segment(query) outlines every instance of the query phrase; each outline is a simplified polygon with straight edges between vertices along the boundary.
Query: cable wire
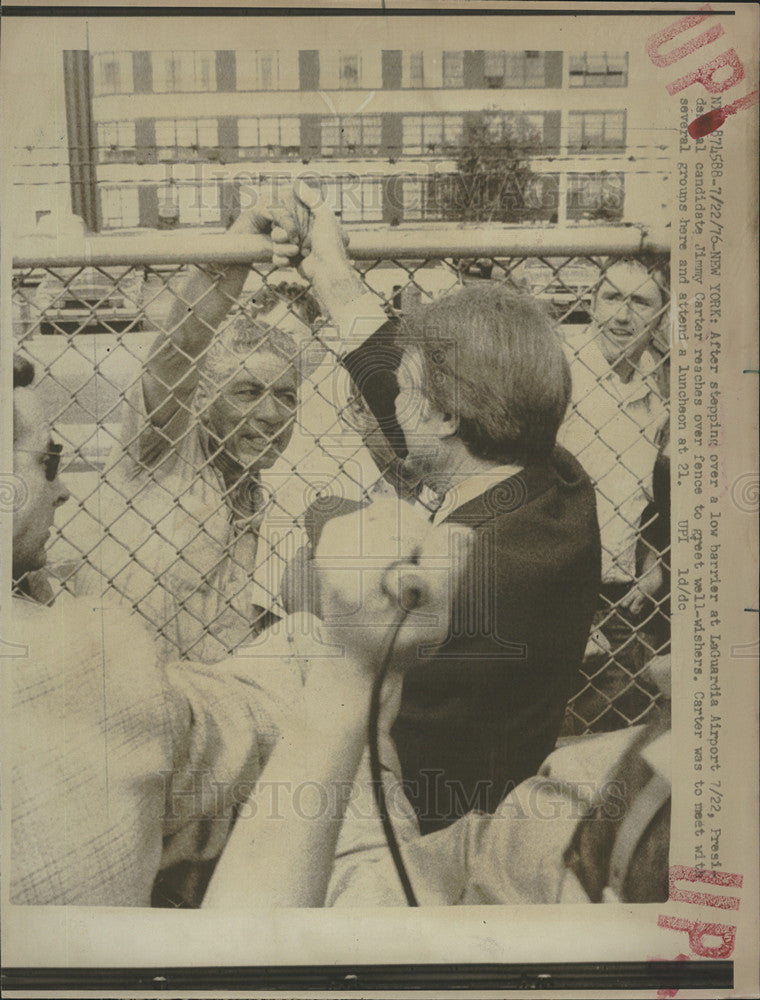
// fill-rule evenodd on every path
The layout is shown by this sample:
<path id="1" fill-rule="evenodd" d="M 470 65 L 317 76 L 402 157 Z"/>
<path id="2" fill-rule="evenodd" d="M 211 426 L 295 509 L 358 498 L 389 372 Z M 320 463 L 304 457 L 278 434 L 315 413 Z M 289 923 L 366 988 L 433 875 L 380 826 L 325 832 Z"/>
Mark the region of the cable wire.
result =
<path id="1" fill-rule="evenodd" d="M 378 726 L 380 710 L 380 697 L 384 681 L 390 667 L 398 635 L 409 613 L 419 601 L 419 595 L 413 594 L 410 601 L 406 602 L 397 621 L 392 628 L 392 633 L 382 665 L 375 678 L 371 694 L 368 728 L 368 735 L 372 789 L 380 816 L 386 840 L 408 905 L 415 908 L 419 905 L 408 874 L 388 811 L 382 780 L 379 750 L 379 737 Z"/>

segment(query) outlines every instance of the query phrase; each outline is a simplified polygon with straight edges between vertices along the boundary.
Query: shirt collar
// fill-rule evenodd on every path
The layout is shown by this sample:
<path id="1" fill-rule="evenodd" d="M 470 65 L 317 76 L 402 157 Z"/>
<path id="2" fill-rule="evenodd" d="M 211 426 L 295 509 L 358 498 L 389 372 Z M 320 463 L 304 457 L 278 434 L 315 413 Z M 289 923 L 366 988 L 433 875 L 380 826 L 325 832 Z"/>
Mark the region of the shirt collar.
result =
<path id="1" fill-rule="evenodd" d="M 452 513 L 470 501 L 483 494 L 493 487 L 522 471 L 523 466 L 515 464 L 505 464 L 475 474 L 448 490 L 433 517 L 433 524 L 437 525 Z"/>
<path id="2" fill-rule="evenodd" d="M 624 383 L 610 366 L 597 342 L 601 333 L 597 331 L 595 335 L 584 343 L 575 353 L 579 361 L 584 365 L 597 382 L 605 381 L 614 386 L 615 393 L 629 403 L 643 398 L 652 391 L 651 379 L 656 371 L 658 361 L 650 347 L 645 348 L 629 382 Z"/>

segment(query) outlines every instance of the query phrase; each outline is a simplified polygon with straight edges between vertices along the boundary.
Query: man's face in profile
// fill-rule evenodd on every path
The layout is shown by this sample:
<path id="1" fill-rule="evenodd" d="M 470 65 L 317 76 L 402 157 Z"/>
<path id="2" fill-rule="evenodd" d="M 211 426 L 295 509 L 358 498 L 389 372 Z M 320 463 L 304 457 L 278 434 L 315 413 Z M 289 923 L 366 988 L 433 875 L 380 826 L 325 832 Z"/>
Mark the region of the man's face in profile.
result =
<path id="1" fill-rule="evenodd" d="M 664 301 L 664 296 L 657 283 L 644 266 L 634 261 L 621 261 L 610 266 L 594 300 L 594 319 L 600 331 L 599 344 L 607 362 L 612 366 L 624 358 L 634 365 L 638 363 L 643 352 L 650 342 L 654 331 L 661 318 Z"/>
<path id="2" fill-rule="evenodd" d="M 42 568 L 47 561 L 46 546 L 50 539 L 56 508 L 68 499 L 69 493 L 57 475 L 59 452 L 51 439 L 50 426 L 36 390 L 29 388 L 18 388 L 13 391 L 14 413 L 14 475 L 20 482 L 21 503 L 13 513 L 13 576 L 17 581 L 26 573 Z"/>
<path id="3" fill-rule="evenodd" d="M 419 481 L 433 477 L 447 468 L 448 455 L 443 446 L 440 430 L 440 414 L 426 396 L 423 387 L 425 383 L 424 362 L 420 351 L 413 347 L 405 349 L 397 375 L 399 390 L 395 403 L 397 421 L 403 432 L 407 450 L 404 467 L 410 479 Z"/>

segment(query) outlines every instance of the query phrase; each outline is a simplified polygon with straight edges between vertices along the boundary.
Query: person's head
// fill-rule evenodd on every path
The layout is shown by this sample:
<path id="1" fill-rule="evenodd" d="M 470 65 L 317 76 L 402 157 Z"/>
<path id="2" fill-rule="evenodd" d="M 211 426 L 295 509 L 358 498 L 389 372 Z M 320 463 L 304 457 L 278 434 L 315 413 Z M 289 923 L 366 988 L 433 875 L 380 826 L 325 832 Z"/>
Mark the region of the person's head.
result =
<path id="1" fill-rule="evenodd" d="M 498 283 L 467 287 L 422 306 L 406 318 L 403 333 L 404 353 L 398 375 L 397 419 L 403 431 L 408 451 L 407 463 L 420 472 L 445 474 L 457 451 L 481 463 L 495 465 L 514 463 L 529 465 L 549 457 L 570 399 L 571 379 L 564 353 L 546 312 L 536 300 Z"/>
<path id="2" fill-rule="evenodd" d="M 315 327 L 321 315 L 321 309 L 315 296 L 309 292 L 307 286 L 294 282 L 283 282 L 263 284 L 250 301 L 256 316 L 266 322 L 266 317 L 273 314 L 273 310 L 284 305 L 287 307 L 287 313 L 278 324 L 280 328 L 297 335 L 304 334 Z"/>
<path id="3" fill-rule="evenodd" d="M 352 383 L 352 388 L 347 401 L 341 412 L 341 417 L 348 426 L 359 434 L 363 443 L 379 472 L 383 477 L 396 491 L 399 496 L 405 499 L 412 499 L 416 494 L 418 480 L 407 467 L 391 443 L 388 435 L 384 430 L 356 385 Z"/>
<path id="4" fill-rule="evenodd" d="M 669 299 L 669 262 L 660 255 L 645 255 L 635 258 L 626 258 L 608 262 L 603 278 L 594 295 L 592 306 L 593 318 L 600 332 L 599 343 L 606 360 L 613 367 L 624 359 L 635 367 L 660 326 L 667 323 L 667 307 Z"/>
<path id="5" fill-rule="evenodd" d="M 61 447 L 53 442 L 49 422 L 37 390 L 31 387 L 35 376 L 33 365 L 21 356 L 14 356 L 13 418 L 14 474 L 16 481 L 16 502 L 13 519 L 13 579 L 18 582 L 26 573 L 42 568 L 47 558 L 45 549 L 50 537 L 56 508 L 68 499 L 69 493 L 58 476 Z"/>
<path id="6" fill-rule="evenodd" d="M 283 329 L 285 316 L 274 326 L 268 325 L 263 316 L 254 320 L 242 313 L 235 317 L 217 337 L 204 358 L 199 386 L 195 398 L 195 407 L 203 424 L 226 454 L 248 471 L 270 468 L 278 459 L 291 440 L 295 423 L 300 378 L 298 370 L 298 346 L 293 337 Z"/>
<path id="7" fill-rule="evenodd" d="M 357 387 L 352 383 L 351 390 L 345 405 L 341 412 L 341 417 L 347 425 L 357 432 L 381 474 L 385 475 L 386 471 L 393 466 L 398 459 L 396 454 L 382 430 L 378 421 Z"/>
<path id="8" fill-rule="evenodd" d="M 597 802 L 580 821 L 564 854 L 564 863 L 575 875 L 591 902 L 603 902 L 608 896 L 625 903 L 651 903 L 667 901 L 671 804 L 671 789 L 669 759 L 669 712 L 663 709 L 633 740 L 600 788 Z"/>

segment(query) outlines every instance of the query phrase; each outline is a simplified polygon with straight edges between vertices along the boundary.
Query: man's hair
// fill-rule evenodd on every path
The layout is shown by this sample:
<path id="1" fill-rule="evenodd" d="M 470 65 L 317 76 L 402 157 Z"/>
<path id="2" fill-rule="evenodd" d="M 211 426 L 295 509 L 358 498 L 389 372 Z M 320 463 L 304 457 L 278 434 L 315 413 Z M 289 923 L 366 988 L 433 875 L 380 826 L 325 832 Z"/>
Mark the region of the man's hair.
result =
<path id="1" fill-rule="evenodd" d="M 27 387 L 33 382 L 35 374 L 34 366 L 31 361 L 19 354 L 14 354 L 13 359 L 13 389 Z"/>
<path id="2" fill-rule="evenodd" d="M 307 286 L 292 282 L 281 282 L 274 284 L 264 284 L 252 299 L 252 304 L 258 312 L 268 312 L 277 305 L 283 302 L 291 303 L 296 316 L 309 326 L 313 326 L 322 314 L 320 306 L 314 295 L 309 292 Z"/>
<path id="3" fill-rule="evenodd" d="M 297 343 L 289 333 L 260 323 L 245 313 L 238 313 L 214 339 L 203 359 L 202 369 L 206 379 L 218 383 L 224 382 L 235 368 L 239 359 L 248 357 L 253 353 L 261 351 L 277 355 L 290 362 L 297 370 L 299 352 Z"/>
<path id="4" fill-rule="evenodd" d="M 33 382 L 35 375 L 35 371 L 34 366 L 31 361 L 19 354 L 14 354 L 13 359 L 13 389 L 29 387 Z M 18 438 L 18 428 L 14 409 L 13 432 L 13 443 L 15 444 Z"/>
<path id="5" fill-rule="evenodd" d="M 603 269 L 600 284 L 604 281 L 607 271 L 618 264 L 628 264 L 636 266 L 648 273 L 650 278 L 657 284 L 660 289 L 663 305 L 668 303 L 670 296 L 670 255 L 648 251 L 644 251 L 640 254 L 619 258 L 606 258 L 603 262 Z M 599 291 L 597 287 L 595 294 Z"/>
<path id="6" fill-rule="evenodd" d="M 530 296 L 495 283 L 485 286 L 469 286 L 417 308 L 403 321 L 403 347 L 419 350 L 423 363 L 422 395 L 440 411 L 458 417 L 459 436 L 471 454 L 485 460 L 528 464 L 545 458 L 551 453 L 572 392 L 570 372 L 558 337 L 543 306 Z"/>

